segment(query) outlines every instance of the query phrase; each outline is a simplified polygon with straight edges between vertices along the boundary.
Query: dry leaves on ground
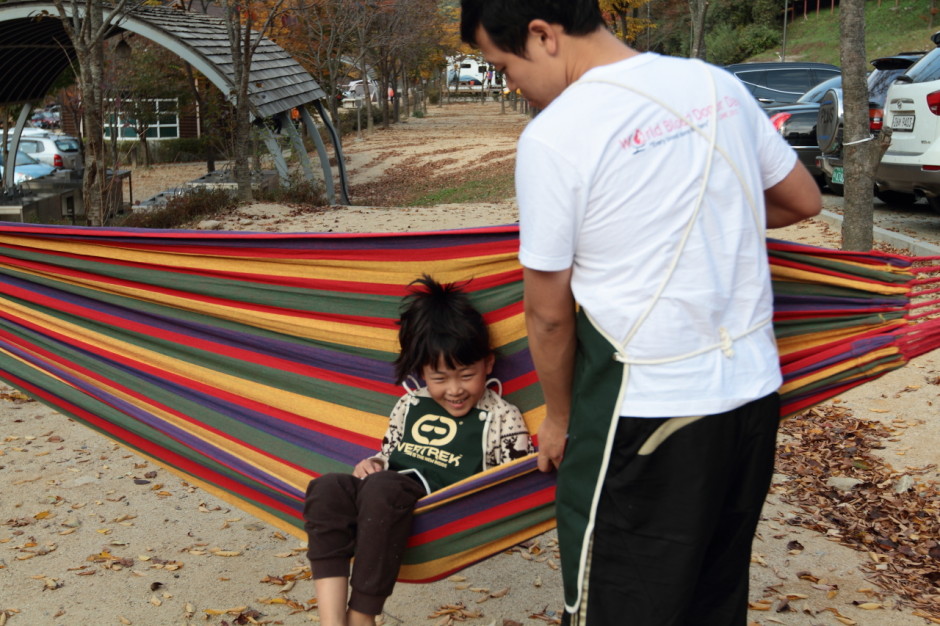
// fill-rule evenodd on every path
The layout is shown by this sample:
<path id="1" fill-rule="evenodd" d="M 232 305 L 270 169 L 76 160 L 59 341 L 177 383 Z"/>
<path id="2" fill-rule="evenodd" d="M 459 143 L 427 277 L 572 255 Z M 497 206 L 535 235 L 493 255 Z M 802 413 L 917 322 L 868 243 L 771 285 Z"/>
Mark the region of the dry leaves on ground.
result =
<path id="1" fill-rule="evenodd" d="M 822 405 L 784 421 L 781 428 L 783 436 L 777 455 L 777 471 L 792 478 L 788 482 L 775 486 L 784 501 L 797 507 L 801 512 L 782 520 L 786 524 L 813 529 L 842 544 L 868 553 L 869 561 L 864 567 L 869 579 L 901 597 L 923 616 L 940 620 L 940 493 L 937 482 L 923 478 L 937 466 L 895 470 L 872 451 L 885 447 L 881 441 L 894 436 L 893 428 L 884 424 L 855 418 L 849 410 L 835 405 Z M 838 487 L 832 478 L 849 480 Z"/>

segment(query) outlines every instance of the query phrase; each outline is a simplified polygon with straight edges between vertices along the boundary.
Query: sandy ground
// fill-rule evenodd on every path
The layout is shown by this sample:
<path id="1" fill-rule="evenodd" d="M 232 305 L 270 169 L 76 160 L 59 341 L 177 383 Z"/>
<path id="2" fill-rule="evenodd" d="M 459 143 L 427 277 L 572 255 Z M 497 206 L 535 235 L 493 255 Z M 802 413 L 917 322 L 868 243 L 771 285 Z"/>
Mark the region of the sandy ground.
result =
<path id="1" fill-rule="evenodd" d="M 247 623 L 300 624 L 319 621 L 301 539 L 286 536 L 56 412 L 3 387 L 0 397 L 0 625 Z M 754 545 L 751 574 L 751 623 L 797 625 L 853 624 L 895 626 L 929 624 L 903 598 L 868 581 L 862 568 L 873 556 L 841 545 L 836 538 L 791 525 L 806 510 L 780 501 L 793 477 L 777 474 Z M 385 624 L 444 624 L 459 619 L 482 625 L 553 623 L 561 606 L 554 533 L 547 533 L 530 543 L 466 569 L 455 578 L 424 585 L 399 585 L 386 607 Z M 402 160 L 417 156 L 434 161 L 445 147 L 450 167 L 471 166 L 482 156 L 510 146 L 526 120 L 516 113 L 500 114 L 498 105 L 457 105 L 430 109 L 429 116 L 347 145 L 349 164 L 354 176 L 381 181 Z M 940 433 L 936 404 L 940 399 L 940 354 L 933 353 L 827 404 L 866 420 L 877 420 L 893 431 L 877 454 L 902 474 L 937 462 Z M 501 203 L 406 209 L 359 207 L 316 209 L 255 204 L 203 227 L 254 230 L 348 231 L 427 230 L 513 222 L 516 218 L 516 207 L 510 199 Z M 159 167 L 149 178 L 135 172 L 135 197 L 143 198 L 203 172 Z M 823 222 L 813 221 L 772 233 L 782 238 L 832 247 L 839 245 L 836 235 Z M 935 485 L 940 476 L 935 466 L 916 480 Z M 500 128 L 481 146 L 480 129 Z"/>

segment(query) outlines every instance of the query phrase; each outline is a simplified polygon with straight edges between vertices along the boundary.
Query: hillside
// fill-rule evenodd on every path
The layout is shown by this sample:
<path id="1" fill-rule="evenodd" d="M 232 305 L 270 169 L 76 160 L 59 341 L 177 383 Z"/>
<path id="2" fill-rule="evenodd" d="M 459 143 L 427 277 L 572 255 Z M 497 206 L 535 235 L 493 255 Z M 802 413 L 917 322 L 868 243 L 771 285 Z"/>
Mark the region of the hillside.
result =
<path id="1" fill-rule="evenodd" d="M 933 47 L 929 37 L 940 29 L 940 14 L 934 16 L 933 25 L 929 24 L 931 0 L 867 0 L 866 5 L 866 38 L 867 58 L 871 59 L 904 51 L 928 50 Z M 800 60 L 824 62 L 840 65 L 838 39 L 839 23 L 837 10 L 821 9 L 818 14 L 811 10 L 804 16 L 797 17 L 787 28 L 786 61 Z M 780 59 L 782 46 L 752 57 L 752 61 L 771 61 Z M 816 4 L 810 0 L 810 6 Z"/>

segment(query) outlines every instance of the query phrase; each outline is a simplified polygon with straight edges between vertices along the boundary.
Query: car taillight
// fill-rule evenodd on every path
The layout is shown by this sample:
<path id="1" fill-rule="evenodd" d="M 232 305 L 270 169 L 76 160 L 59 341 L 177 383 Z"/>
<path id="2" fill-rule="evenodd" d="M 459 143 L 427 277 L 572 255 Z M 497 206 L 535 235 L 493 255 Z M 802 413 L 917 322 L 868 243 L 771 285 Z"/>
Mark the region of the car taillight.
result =
<path id="1" fill-rule="evenodd" d="M 940 91 L 936 91 L 927 95 L 926 99 L 929 110 L 934 114 L 940 116 Z"/>
<path id="2" fill-rule="evenodd" d="M 922 167 L 922 171 L 940 171 L 940 165 L 923 165 Z"/>
<path id="3" fill-rule="evenodd" d="M 778 132 L 782 132 L 782 127 L 785 122 L 793 115 L 789 113 L 781 112 L 782 113 L 777 113 L 771 116 L 770 120 L 774 127 Z"/>
<path id="4" fill-rule="evenodd" d="M 881 130 L 883 127 L 883 116 L 884 114 L 883 109 L 877 108 L 870 108 L 869 111 L 870 126 L 870 130 Z"/>
<path id="5" fill-rule="evenodd" d="M 57 154 L 56 153 L 53 157 L 53 166 L 57 168 L 63 168 L 64 164 L 63 160 L 61 156 Z"/>

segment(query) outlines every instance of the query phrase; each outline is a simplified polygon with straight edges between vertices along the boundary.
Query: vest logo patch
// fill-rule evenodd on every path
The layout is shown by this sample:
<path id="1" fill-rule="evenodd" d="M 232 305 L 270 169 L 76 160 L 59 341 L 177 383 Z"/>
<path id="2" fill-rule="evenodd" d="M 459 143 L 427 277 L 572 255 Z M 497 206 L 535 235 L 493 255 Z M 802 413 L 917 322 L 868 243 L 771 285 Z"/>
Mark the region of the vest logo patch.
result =
<path id="1" fill-rule="evenodd" d="M 457 432 L 457 425 L 455 421 L 448 417 L 433 415 L 425 415 L 416 421 L 412 428 L 411 434 L 414 441 L 420 444 L 431 446 L 445 446 L 453 440 Z"/>

